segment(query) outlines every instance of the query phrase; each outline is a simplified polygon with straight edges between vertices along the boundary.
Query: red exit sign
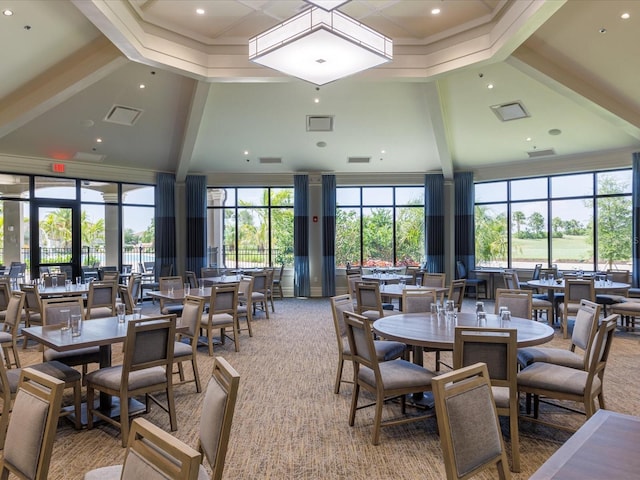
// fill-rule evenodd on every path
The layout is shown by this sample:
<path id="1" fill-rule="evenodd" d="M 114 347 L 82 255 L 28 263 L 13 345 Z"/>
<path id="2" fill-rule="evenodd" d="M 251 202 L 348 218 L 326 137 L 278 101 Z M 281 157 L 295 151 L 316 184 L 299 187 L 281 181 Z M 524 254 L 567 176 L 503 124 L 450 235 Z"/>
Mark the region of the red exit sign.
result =
<path id="1" fill-rule="evenodd" d="M 52 171 L 56 173 L 64 173 L 65 171 L 65 164 L 61 163 L 53 163 L 52 166 Z"/>

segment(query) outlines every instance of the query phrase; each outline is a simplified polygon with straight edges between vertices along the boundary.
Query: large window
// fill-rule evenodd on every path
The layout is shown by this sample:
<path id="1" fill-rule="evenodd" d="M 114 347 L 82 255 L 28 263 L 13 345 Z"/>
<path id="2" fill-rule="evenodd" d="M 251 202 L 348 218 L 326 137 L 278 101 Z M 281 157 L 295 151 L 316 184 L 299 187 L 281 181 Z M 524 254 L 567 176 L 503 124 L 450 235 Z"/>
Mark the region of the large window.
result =
<path id="1" fill-rule="evenodd" d="M 555 265 L 564 270 L 580 269 L 584 270 L 631 269 L 632 221 L 631 170 L 625 170 L 585 173 L 476 184 L 475 216 L 476 228 L 476 261 L 478 265 L 520 268 L 532 268 L 537 263 Z"/>
<path id="2" fill-rule="evenodd" d="M 231 268 L 244 268 L 269 266 L 285 264 L 289 266 L 293 264 L 293 188 L 208 188 L 208 264 Z"/>
<path id="3" fill-rule="evenodd" d="M 336 266 L 345 267 L 347 263 L 371 267 L 411 265 L 419 265 L 424 259 L 424 187 L 338 187 L 336 193 L 337 208 L 336 213 Z"/>

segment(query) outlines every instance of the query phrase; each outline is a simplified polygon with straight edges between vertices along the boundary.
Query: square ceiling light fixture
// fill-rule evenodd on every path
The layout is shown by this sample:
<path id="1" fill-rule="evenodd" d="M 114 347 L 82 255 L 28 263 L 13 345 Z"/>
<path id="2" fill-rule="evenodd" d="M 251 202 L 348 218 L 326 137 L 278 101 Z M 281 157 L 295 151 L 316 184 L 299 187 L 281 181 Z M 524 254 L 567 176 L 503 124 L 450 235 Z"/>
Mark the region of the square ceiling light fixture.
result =
<path id="1" fill-rule="evenodd" d="M 330 11 L 339 7 L 349 2 L 351 0 L 304 0 L 308 3 L 312 4 L 321 8 L 327 11 Z"/>
<path id="2" fill-rule="evenodd" d="M 372 68 L 392 60 L 392 40 L 336 10 L 328 11 L 314 6 L 249 40 L 249 60 L 317 85 L 323 85 L 344 77 Z"/>

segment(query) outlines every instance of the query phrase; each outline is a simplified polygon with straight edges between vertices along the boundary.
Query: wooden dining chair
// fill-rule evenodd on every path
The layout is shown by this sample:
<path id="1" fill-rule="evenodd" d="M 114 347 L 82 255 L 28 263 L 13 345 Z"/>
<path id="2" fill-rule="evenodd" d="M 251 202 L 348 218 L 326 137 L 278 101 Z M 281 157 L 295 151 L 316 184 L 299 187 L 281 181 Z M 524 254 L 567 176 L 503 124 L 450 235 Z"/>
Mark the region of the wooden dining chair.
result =
<path id="1" fill-rule="evenodd" d="M 497 478 L 504 480 L 511 478 L 499 420 L 492 391 L 491 382 L 486 364 L 477 363 L 444 374 L 432 379 L 436 414 L 447 479 L 452 480 L 468 479 L 487 469 L 497 469 Z"/>
<path id="2" fill-rule="evenodd" d="M 462 308 L 462 303 L 464 298 L 466 286 L 466 280 L 462 279 L 459 279 L 451 281 L 447 298 L 449 300 L 453 300 L 457 311 L 460 312 Z"/>
<path id="3" fill-rule="evenodd" d="M 565 278 L 564 298 L 562 302 L 558 305 L 559 315 L 563 336 L 564 339 L 568 338 L 568 318 L 575 315 L 579 309 L 581 300 L 587 300 L 593 302 L 596 300 L 595 296 L 594 279 L 573 279 Z"/>
<path id="4" fill-rule="evenodd" d="M 0 466 L 0 478 L 7 479 L 10 474 L 22 479 L 39 480 L 47 480 L 60 411 L 64 386 L 64 382 L 45 374 L 26 368 L 21 373 L 11 417 L 8 424 L 2 462 Z"/>
<path id="5" fill-rule="evenodd" d="M 349 425 L 354 426 L 356 413 L 363 406 L 358 406 L 360 389 L 365 390 L 375 397 L 375 403 L 367 406 L 375 406 L 374 422 L 371 440 L 374 445 L 379 444 L 381 427 L 395 425 L 424 420 L 434 416 L 431 412 L 423 415 L 383 420 L 382 415 L 385 402 L 392 398 L 399 398 L 402 414 L 406 412 L 406 395 L 414 393 L 420 393 L 431 390 L 431 381 L 436 374 L 420 366 L 402 359 L 397 359 L 384 362 L 379 362 L 375 348 L 373 334 L 369 320 L 365 316 L 350 312 L 345 312 L 344 317 L 349 345 L 351 351 L 354 371 L 354 386 L 349 417 Z"/>
<path id="6" fill-rule="evenodd" d="M 201 385 L 197 362 L 197 353 L 198 339 L 201 329 L 201 319 L 204 311 L 205 299 L 200 297 L 188 295 L 184 297 L 181 321 L 183 326 L 187 326 L 187 331 L 178 334 L 178 339 L 175 343 L 174 348 L 174 362 L 178 367 L 178 372 L 180 380 L 176 385 L 185 383 L 194 382 L 196 386 L 196 393 L 201 393 Z M 185 380 L 183 365 L 187 360 L 191 363 L 193 376 L 193 380 Z"/>
<path id="7" fill-rule="evenodd" d="M 508 289 L 497 288 L 496 291 L 495 306 L 494 304 L 495 311 L 493 312 L 497 314 L 500 312 L 500 308 L 503 307 L 510 311 L 512 316 L 515 317 L 530 319 L 532 318 L 532 290 Z"/>
<path id="8" fill-rule="evenodd" d="M 238 307 L 238 295 L 239 283 L 229 283 L 211 286 L 211 295 L 209 301 L 209 312 L 201 320 L 201 329 L 205 330 L 209 356 L 213 356 L 213 350 L 214 342 L 213 335 L 215 331 L 220 331 L 220 341 L 223 345 L 227 338 L 233 340 L 236 352 L 240 351 L 239 340 L 239 327 L 237 311 Z M 233 336 L 229 337 L 228 329 L 230 329 Z M 247 304 L 250 310 L 251 305 Z"/>
<path id="9" fill-rule="evenodd" d="M 519 403 L 517 379 L 518 368 L 517 359 L 517 330 L 505 328 L 491 328 L 461 327 L 457 326 L 455 330 L 453 365 L 454 369 L 458 369 L 478 363 L 486 364 L 492 388 L 492 392 L 498 416 L 509 416 L 509 431 L 511 442 L 512 471 L 520 473 L 520 447 L 518 422 L 519 412 Z"/>
<path id="10" fill-rule="evenodd" d="M 4 360 L 7 368 L 17 367 L 21 367 L 17 344 L 17 339 L 19 335 L 20 325 L 22 315 L 24 307 L 25 297 L 24 292 L 18 291 L 14 291 L 9 294 L 2 331 L 0 331 L 0 343 L 4 356 Z"/>
<path id="11" fill-rule="evenodd" d="M 172 432 L 178 430 L 173 389 L 172 370 L 176 328 L 176 315 L 170 315 L 130 320 L 127 324 L 127 334 L 124 345 L 124 357 L 123 364 L 99 369 L 91 372 L 85 376 L 87 391 L 87 428 L 92 429 L 96 418 L 115 426 L 121 430 L 122 446 L 126 447 L 130 426 L 129 398 L 145 395 L 146 411 L 148 414 L 151 400 L 168 413 Z M 117 419 L 111 417 L 110 412 L 104 412 L 95 405 L 95 390 L 119 398 L 120 406 L 120 415 Z M 158 392 L 164 392 L 166 399 L 166 405 L 160 402 L 153 394 Z"/>
<path id="12" fill-rule="evenodd" d="M 84 316 L 86 320 L 98 318 L 112 317 L 116 315 L 116 311 L 115 307 L 117 294 L 117 282 L 108 281 L 94 281 L 90 283 L 89 290 L 87 297 L 86 312 Z"/>

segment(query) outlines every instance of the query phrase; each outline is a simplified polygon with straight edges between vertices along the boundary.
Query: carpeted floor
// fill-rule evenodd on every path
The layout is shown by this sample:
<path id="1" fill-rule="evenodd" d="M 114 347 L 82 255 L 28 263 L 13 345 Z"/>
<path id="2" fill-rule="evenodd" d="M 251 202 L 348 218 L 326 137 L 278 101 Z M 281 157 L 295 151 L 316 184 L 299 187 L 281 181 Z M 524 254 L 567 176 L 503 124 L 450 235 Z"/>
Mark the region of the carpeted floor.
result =
<path id="1" fill-rule="evenodd" d="M 224 479 L 331 479 L 348 478 L 352 480 L 399 479 L 440 479 L 445 477 L 435 419 L 382 429 L 381 444 L 373 447 L 370 442 L 372 409 L 359 410 L 354 428 L 347 423 L 351 386 L 344 383 L 339 395 L 332 393 L 337 360 L 335 336 L 328 299 L 286 299 L 276 302 L 276 312 L 267 320 L 262 314 L 255 320 L 253 339 L 245 332 L 241 335 L 240 353 L 236 353 L 231 342 L 216 348 L 215 353 L 227 359 L 241 374 L 240 391 L 231 436 Z M 62 418 L 56 440 L 49 479 L 79 479 L 89 469 L 121 462 L 124 452 L 120 445 L 119 433 L 107 425 L 90 430 L 76 431 Z M 640 360 L 639 336 L 632 333 L 620 333 L 615 336 L 612 354 L 605 378 L 605 393 L 609 409 L 636 415 L 640 404 L 640 388 L 637 383 Z M 513 475 L 515 479 L 526 479 L 569 437 L 567 433 L 520 421 L 522 473 Z M 202 394 L 196 394 L 193 383 L 175 387 L 179 429 L 174 435 L 191 445 L 196 446 Z M 202 347 L 199 358 L 199 367 L 204 385 L 213 361 Z M 156 406 L 147 417 L 162 428 L 169 429 L 168 415 Z M 35 345 L 20 351 L 24 364 L 40 362 L 41 354 Z M 574 414 L 544 412 L 563 422 L 578 426 L 584 418 Z M 569 342 L 557 337 L 549 345 L 566 347 Z M 158 309 L 146 301 L 142 313 L 153 313 Z M 392 405 L 385 409 L 387 415 L 398 415 L 399 407 Z M 114 346 L 114 363 L 120 360 L 121 348 Z M 433 369 L 433 358 L 428 356 L 426 366 Z M 351 377 L 351 366 L 347 365 L 345 375 Z M 464 308 L 472 308 L 472 302 L 468 301 Z M 493 474 L 478 478 L 494 478 Z"/>

